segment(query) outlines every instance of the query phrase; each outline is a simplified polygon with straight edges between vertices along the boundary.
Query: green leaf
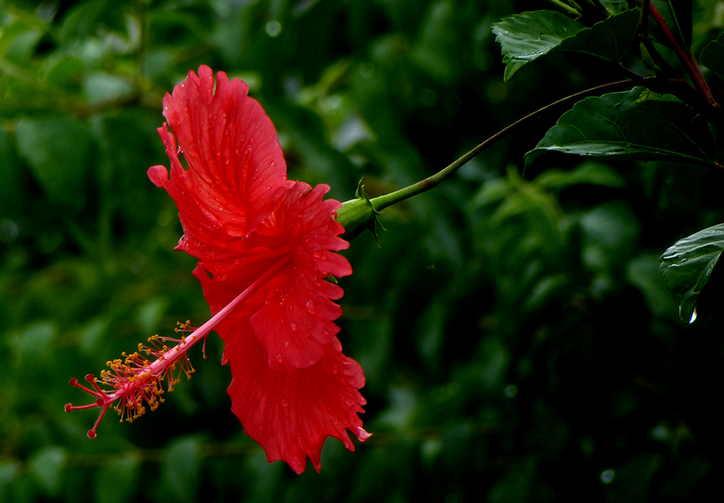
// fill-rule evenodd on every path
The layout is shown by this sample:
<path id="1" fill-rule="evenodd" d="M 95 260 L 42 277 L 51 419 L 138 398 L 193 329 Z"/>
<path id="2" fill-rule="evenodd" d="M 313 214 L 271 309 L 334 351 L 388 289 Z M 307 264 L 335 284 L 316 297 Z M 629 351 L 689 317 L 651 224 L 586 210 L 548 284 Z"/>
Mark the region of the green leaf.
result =
<path id="1" fill-rule="evenodd" d="M 555 126 L 550 129 L 534 149 L 526 154 L 526 167 L 543 154 L 550 151 L 593 157 L 626 160 L 654 160 L 710 166 L 715 166 L 715 145 L 707 123 L 685 105 L 667 96 L 654 95 L 643 88 L 635 88 L 627 92 L 612 93 L 579 101 L 572 109 L 561 116 Z"/>
<path id="2" fill-rule="evenodd" d="M 62 470 L 65 465 L 66 457 L 66 453 L 63 448 L 54 446 L 44 448 L 33 455 L 28 462 L 30 470 L 38 479 L 45 493 L 50 496 L 56 496 L 60 490 Z"/>
<path id="3" fill-rule="evenodd" d="M 96 497 L 95 501 L 99 503 L 122 503 L 131 501 L 138 483 L 141 465 L 140 459 L 133 455 L 129 454 L 115 459 L 98 471 L 98 475 L 96 481 Z"/>
<path id="4" fill-rule="evenodd" d="M 448 84 L 454 81 L 456 76 L 456 66 L 459 60 L 453 56 L 455 51 L 457 31 L 453 28 L 455 11 L 454 4 L 445 0 L 432 3 L 427 11 L 424 23 L 421 27 L 419 36 L 416 46 L 411 53 L 412 60 L 433 79 L 444 84 Z"/>
<path id="5" fill-rule="evenodd" d="M 57 118 L 51 119 L 18 121 L 16 128 L 16 140 L 19 153 L 28 164 L 33 175 L 52 201 L 67 206 L 78 208 L 83 206 L 85 195 L 85 183 L 90 145 L 90 137 L 87 126 L 74 118 Z"/>
<path id="6" fill-rule="evenodd" d="M 197 500 L 199 476 L 200 455 L 201 445 L 199 439 L 192 437 L 180 437 L 173 441 L 165 451 L 162 464 L 163 488 L 171 495 L 173 500 L 183 502 L 192 502 Z"/>
<path id="7" fill-rule="evenodd" d="M 715 266 L 724 250 L 724 224 L 717 224 L 678 241 L 672 246 L 667 249 L 661 257 L 660 270 L 664 277 L 666 285 L 672 292 L 675 299 L 679 304 L 679 315 L 682 321 L 688 323 L 692 322 L 698 297 L 701 291 L 709 279 Z"/>
<path id="8" fill-rule="evenodd" d="M 720 78 L 724 79 L 724 33 L 721 33 L 717 39 L 709 42 L 702 51 L 700 58 L 701 63 L 707 67 L 708 69 L 717 74 Z"/>
<path id="9" fill-rule="evenodd" d="M 128 98 L 133 95 L 134 89 L 133 85 L 128 79 L 100 72 L 96 72 L 87 76 L 84 81 L 84 88 L 89 104 L 97 104 L 119 99 Z"/>
<path id="10" fill-rule="evenodd" d="M 636 10 L 630 10 L 610 17 L 588 28 L 558 12 L 541 10 L 508 17 L 493 25 L 493 32 L 501 46 L 501 50 L 506 67 L 504 79 L 509 80 L 519 68 L 527 63 L 547 54 L 560 51 L 571 51 L 585 53 L 611 63 L 617 62 L 621 57 L 635 37 L 638 25 L 639 15 Z"/>
<path id="11" fill-rule="evenodd" d="M 506 66 L 504 80 L 509 80 L 520 67 L 550 52 L 560 45 L 562 41 L 574 35 L 583 29 L 583 25 L 558 12 L 545 10 L 526 12 L 502 19 L 500 22 L 493 24 L 492 30 L 496 37 L 496 41 L 500 43 L 503 56 L 503 61 Z"/>
<path id="12" fill-rule="evenodd" d="M 628 0 L 599 0 L 601 5 L 605 8 L 610 15 L 618 14 L 625 11 L 629 9 Z"/>
<path id="13" fill-rule="evenodd" d="M 82 60 L 76 56 L 68 55 L 62 55 L 51 66 L 46 73 L 45 80 L 48 85 L 61 89 L 66 92 L 76 95 L 82 93 L 82 85 L 84 72 L 84 68 Z"/>
<path id="14" fill-rule="evenodd" d="M 20 471 L 20 463 L 16 461 L 8 461 L 4 460 L 0 462 L 0 501 L 4 502 L 9 500 L 8 494 L 12 483 L 16 480 Z"/>
<path id="15" fill-rule="evenodd" d="M 599 162 L 589 161 L 581 164 L 575 168 L 569 171 L 563 171 L 554 169 L 548 170 L 542 173 L 535 179 L 534 183 L 547 190 L 560 190 L 574 185 L 587 184 L 619 188 L 624 186 L 625 182 L 622 176 L 606 165 Z"/>
<path id="16" fill-rule="evenodd" d="M 17 37 L 31 31 L 31 28 L 22 22 L 16 21 L 4 27 L 0 31 L 0 57 L 5 55 L 10 49 Z"/>

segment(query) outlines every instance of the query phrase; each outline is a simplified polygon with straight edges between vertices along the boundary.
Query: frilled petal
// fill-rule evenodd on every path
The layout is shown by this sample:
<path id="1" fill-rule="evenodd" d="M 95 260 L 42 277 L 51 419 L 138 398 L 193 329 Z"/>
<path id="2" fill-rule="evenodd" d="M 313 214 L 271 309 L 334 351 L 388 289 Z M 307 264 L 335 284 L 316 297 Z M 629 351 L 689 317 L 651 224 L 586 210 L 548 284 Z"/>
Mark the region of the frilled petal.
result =
<path id="1" fill-rule="evenodd" d="M 270 284 L 264 292 L 265 303 L 250 319 L 255 333 L 268 355 L 268 366 L 274 369 L 292 372 L 296 369 L 308 367 L 318 362 L 323 354 L 323 346 L 332 341 L 340 329 L 332 322 L 342 314 L 339 306 L 331 301 L 342 297 L 343 292 L 341 288 L 325 280 L 329 274 L 339 277 L 349 275 L 352 271 L 346 259 L 335 252 L 348 247 L 348 243 L 337 236 L 344 230 L 333 218 L 334 211 L 342 205 L 335 200 L 322 201 L 322 197 L 330 188 L 324 184 L 313 188 L 302 182 L 290 182 L 286 192 L 273 212 L 269 227 L 260 229 L 260 233 L 281 235 L 289 245 L 293 256 L 293 263 L 279 284 Z"/>
<path id="2" fill-rule="evenodd" d="M 231 366 L 233 380 L 229 390 L 233 409 L 247 432 L 263 446 L 270 461 L 284 459 L 300 474 L 304 469 L 307 455 L 318 471 L 322 444 L 328 435 L 340 439 L 350 451 L 355 449 L 345 430 L 350 430 L 362 440 L 368 437 L 358 416 L 365 402 L 357 390 L 365 384 L 361 366 L 343 354 L 334 322 L 342 312 L 335 302 L 344 291 L 328 279 L 329 275 L 340 277 L 352 274 L 350 264 L 337 252 L 349 246 L 339 236 L 344 230 L 334 217 L 341 203 L 322 199 L 329 187 L 286 181 L 286 167 L 273 125 L 256 101 L 247 96 L 248 88 L 241 80 L 229 80 L 221 71 L 215 80 L 210 68 L 202 66 L 164 98 L 164 113 L 169 123 L 158 129 L 171 162 L 171 173 L 161 166 L 150 167 L 148 176 L 157 186 L 165 188 L 177 204 L 185 234 L 177 248 L 199 259 L 195 272 L 214 316 L 233 302 L 234 307 L 223 312 L 214 328 L 225 341 L 223 361 Z M 182 153 L 189 169 L 185 168 L 178 154 Z"/>
<path id="3" fill-rule="evenodd" d="M 264 219 L 270 214 L 286 186 L 286 167 L 275 129 L 258 102 L 247 96 L 248 86 L 239 79 L 229 80 L 224 72 L 218 72 L 216 82 L 210 68 L 201 66 L 197 75 L 190 71 L 186 79 L 164 98 L 164 113 L 169 123 L 158 129 L 171 162 L 170 178 L 165 166 L 152 166 L 147 173 L 156 186 L 165 188 L 176 202 L 185 234 L 178 248 L 201 260 L 224 258 L 228 253 L 229 244 L 256 230 Z M 181 151 L 189 169 L 184 169 L 179 156 Z M 169 131 L 168 124 L 175 133 Z"/>
<path id="4" fill-rule="evenodd" d="M 209 274 L 206 261 L 199 263 L 194 273 L 201 283 L 212 312 L 216 313 L 278 261 L 291 256 L 292 262 L 257 291 L 255 295 L 228 315 L 215 329 L 225 342 L 224 361 L 230 363 L 233 379 L 229 391 L 232 401 L 232 409 L 240 419 L 247 433 L 264 447 L 270 461 L 284 459 L 298 473 L 303 472 L 307 455 L 319 471 L 320 451 L 325 438 L 330 435 L 340 439 L 349 450 L 355 449 L 345 430 L 349 429 L 363 440 L 368 437 L 358 416 L 365 402 L 357 390 L 364 385 L 364 376 L 358 364 L 344 355 L 336 335 L 340 329 L 332 322 L 342 313 L 340 307 L 332 301 L 342 297 L 342 289 L 326 279 L 327 275 L 346 276 L 352 273 L 348 261 L 335 252 L 347 248 L 348 243 L 337 236 L 344 230 L 334 219 L 334 212 L 340 205 L 338 201 L 321 199 L 329 188 L 323 185 L 313 188 L 303 182 L 288 182 L 287 188 L 270 216 L 246 242 L 252 248 L 239 252 L 238 259 L 226 258 L 223 263 L 207 263 L 217 273 Z"/>
<path id="5" fill-rule="evenodd" d="M 242 422 L 245 431 L 263 447 L 269 461 L 285 460 L 297 474 L 304 471 L 308 455 L 316 470 L 320 471 L 320 454 L 323 443 L 329 435 L 343 442 L 347 449 L 353 452 L 354 446 L 345 430 L 351 430 L 361 441 L 369 437 L 357 414 L 363 412 L 364 399 L 357 390 L 365 385 L 361 367 L 353 360 L 343 355 L 337 337 L 324 346 L 323 358 L 313 366 L 290 373 L 277 371 L 268 367 L 266 353 L 248 321 L 244 320 L 235 325 L 235 337 L 226 343 L 233 380 L 228 390 L 232 400 L 232 410 Z"/>
<path id="6" fill-rule="evenodd" d="M 321 185 L 313 189 L 303 182 L 288 182 L 288 187 L 270 216 L 255 235 L 250 236 L 247 241 L 259 245 L 247 250 L 240 250 L 235 258 L 229 257 L 222 261 L 203 261 L 194 273 L 204 287 L 204 294 L 215 314 L 285 254 L 292 254 L 293 261 L 257 292 L 255 296 L 229 316 L 233 319 L 251 315 L 251 325 L 262 346 L 266 351 L 269 368 L 289 373 L 316 364 L 322 357 L 325 345 L 334 339 L 340 329 L 332 322 L 340 316 L 342 310 L 332 301 L 342 297 L 344 290 L 324 279 L 330 274 L 339 277 L 349 275 L 352 271 L 347 260 L 335 252 L 348 247 L 348 243 L 337 236 L 344 230 L 334 219 L 334 212 L 340 205 L 338 201 L 321 199 L 330 187 Z M 219 332 L 225 340 L 230 340 L 234 335 Z M 266 243 L 274 246 L 261 246 Z"/>

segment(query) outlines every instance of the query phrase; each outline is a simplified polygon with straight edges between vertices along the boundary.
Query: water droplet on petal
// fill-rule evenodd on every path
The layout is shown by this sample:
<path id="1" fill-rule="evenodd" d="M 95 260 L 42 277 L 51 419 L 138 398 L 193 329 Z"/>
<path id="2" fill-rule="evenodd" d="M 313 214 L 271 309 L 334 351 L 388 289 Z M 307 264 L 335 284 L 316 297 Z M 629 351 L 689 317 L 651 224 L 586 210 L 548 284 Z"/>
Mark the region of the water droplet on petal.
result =
<path id="1" fill-rule="evenodd" d="M 328 260 L 328 256 L 325 254 L 323 254 L 319 257 L 323 262 Z"/>
<path id="2" fill-rule="evenodd" d="M 290 341 L 286 341 L 285 344 L 285 348 L 288 348 L 290 344 Z"/>
<path id="3" fill-rule="evenodd" d="M 309 300 L 306 304 L 306 308 L 309 313 L 309 314 L 313 315 L 316 314 L 316 309 L 312 300 Z"/>
<path id="4" fill-rule="evenodd" d="M 283 357 L 281 353 L 277 355 L 276 358 L 279 363 L 282 363 L 283 361 Z"/>
<path id="5" fill-rule="evenodd" d="M 297 325 L 296 323 L 292 323 L 290 324 L 290 328 L 292 331 L 296 331 L 297 329 Z"/>
<path id="6" fill-rule="evenodd" d="M 320 257 L 322 254 L 322 252 L 320 248 L 318 247 L 317 246 L 314 250 L 313 254 L 315 258 L 320 258 Z"/>

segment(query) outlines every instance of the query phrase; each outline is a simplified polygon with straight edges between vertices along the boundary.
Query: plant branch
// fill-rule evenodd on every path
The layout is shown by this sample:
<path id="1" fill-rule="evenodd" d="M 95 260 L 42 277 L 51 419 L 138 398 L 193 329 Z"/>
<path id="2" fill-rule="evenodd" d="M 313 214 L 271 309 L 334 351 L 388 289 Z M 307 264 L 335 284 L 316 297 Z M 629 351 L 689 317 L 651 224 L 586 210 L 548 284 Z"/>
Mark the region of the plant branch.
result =
<path id="1" fill-rule="evenodd" d="M 713 106 L 719 107 L 719 106 L 702 74 L 701 70 L 689 48 L 682 48 L 654 5 L 649 0 L 648 5 L 649 11 L 680 60 L 684 65 L 694 84 L 706 101 Z"/>
<path id="2" fill-rule="evenodd" d="M 648 53 L 651 58 L 653 63 L 666 74 L 671 75 L 675 75 L 676 73 L 674 69 L 669 63 L 659 52 L 653 44 L 649 32 L 649 10 L 650 0 L 644 0 L 641 11 L 638 34 L 641 37 L 644 48 Z"/>
<path id="3" fill-rule="evenodd" d="M 412 185 L 399 190 L 370 200 L 374 210 L 378 212 L 387 207 L 434 188 L 459 168 L 488 148 L 527 122 L 540 117 L 544 113 L 555 107 L 593 95 L 599 94 L 603 91 L 608 91 L 630 87 L 634 81 L 628 79 L 626 80 L 609 83 L 594 87 L 571 95 L 549 104 L 518 120 L 508 126 L 484 141 L 452 163 L 437 173 Z"/>

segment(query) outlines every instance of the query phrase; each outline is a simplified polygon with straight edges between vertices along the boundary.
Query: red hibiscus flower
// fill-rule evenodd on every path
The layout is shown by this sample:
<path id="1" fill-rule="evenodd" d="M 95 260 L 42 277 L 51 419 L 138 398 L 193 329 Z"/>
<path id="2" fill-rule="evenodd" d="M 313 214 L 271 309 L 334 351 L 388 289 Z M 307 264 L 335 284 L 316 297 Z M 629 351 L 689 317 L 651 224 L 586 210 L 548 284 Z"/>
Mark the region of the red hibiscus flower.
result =
<path id="1" fill-rule="evenodd" d="M 94 390 L 77 385 L 97 398 L 96 403 L 82 407 L 66 406 L 66 410 L 98 406 L 105 412 L 112 401 L 122 400 L 115 410 L 131 419 L 143 413 L 143 401 L 155 408 L 161 378 L 174 384 L 173 367 L 159 370 L 158 361 L 182 361 L 182 370 L 188 370 L 184 352 L 213 328 L 225 342 L 223 361 L 231 366 L 232 382 L 228 389 L 233 409 L 247 433 L 264 447 L 269 461 L 284 460 L 299 474 L 305 470 L 307 456 L 319 472 L 321 446 L 329 435 L 341 440 L 350 451 L 355 449 L 345 430 L 351 430 L 361 441 L 369 437 L 358 416 L 366 402 L 357 390 L 365 385 L 362 369 L 355 361 L 343 355 L 334 321 L 342 313 L 335 301 L 343 295 L 342 289 L 324 278 L 347 276 L 353 271 L 345 258 L 335 252 L 349 247 L 339 236 L 345 230 L 334 218 L 340 202 L 321 199 L 330 187 L 323 185 L 312 188 L 305 183 L 286 180 L 286 165 L 273 125 L 257 101 L 247 96 L 248 86 L 239 79 L 229 80 L 225 74 L 201 65 L 197 75 L 192 72 L 163 101 L 164 114 L 169 123 L 158 129 L 171 162 L 170 174 L 163 165 L 150 168 L 148 174 L 153 183 L 165 189 L 176 202 L 184 232 L 177 248 L 200 260 L 193 273 L 199 280 L 214 317 L 173 349 L 145 353 L 165 356 L 152 363 L 134 353 L 97 379 L 88 376 Z M 98 383 L 115 388 L 112 393 L 101 389 Z M 155 386 L 143 387 L 148 375 Z M 88 436 L 95 436 L 96 424 Z"/>

